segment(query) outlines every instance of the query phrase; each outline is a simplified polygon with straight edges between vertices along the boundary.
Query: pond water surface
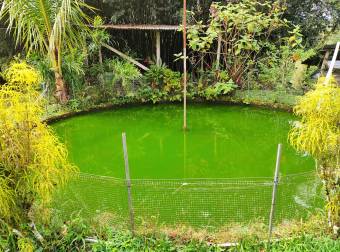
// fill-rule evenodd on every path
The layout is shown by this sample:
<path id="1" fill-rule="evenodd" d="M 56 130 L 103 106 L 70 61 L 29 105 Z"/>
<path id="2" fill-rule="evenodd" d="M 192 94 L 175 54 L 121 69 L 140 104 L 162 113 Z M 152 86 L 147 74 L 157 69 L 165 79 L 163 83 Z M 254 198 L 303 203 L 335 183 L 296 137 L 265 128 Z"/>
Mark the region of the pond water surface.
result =
<path id="1" fill-rule="evenodd" d="M 51 125 L 68 148 L 70 160 L 79 167 L 81 172 L 93 175 L 82 175 L 80 179 L 73 182 L 63 192 L 62 201 L 67 212 L 78 211 L 90 216 L 111 212 L 124 217 L 128 216 L 127 202 L 122 141 L 122 133 L 126 131 L 132 188 L 133 205 L 136 219 L 143 220 L 153 220 L 167 224 L 211 225 L 216 226 L 232 222 L 243 222 L 258 218 L 266 219 L 269 215 L 277 147 L 278 143 L 283 143 L 283 148 L 280 174 L 281 180 L 278 191 L 277 219 L 287 219 L 300 217 L 313 210 L 318 190 L 315 178 L 313 174 L 314 164 L 310 157 L 298 153 L 288 144 L 287 140 L 290 124 L 295 118 L 287 112 L 244 106 L 193 104 L 188 109 L 188 130 L 184 132 L 182 128 L 182 107 L 178 105 L 133 106 L 77 116 Z"/>
<path id="2" fill-rule="evenodd" d="M 124 178 L 124 163 L 121 136 L 122 132 L 126 132 L 131 173 L 132 178 L 218 178 L 241 177 L 272 177 L 274 170 L 278 142 L 284 145 L 282 157 L 281 174 L 289 174 L 309 171 L 314 168 L 312 159 L 296 153 L 287 141 L 290 124 L 294 117 L 286 112 L 250 107 L 218 105 L 190 105 L 188 112 L 188 122 L 189 128 L 187 132 L 182 131 L 182 107 L 178 105 L 158 105 L 156 106 L 142 106 L 123 108 L 79 116 L 53 124 L 54 129 L 68 148 L 71 161 L 80 167 L 81 171 L 87 173 Z"/>

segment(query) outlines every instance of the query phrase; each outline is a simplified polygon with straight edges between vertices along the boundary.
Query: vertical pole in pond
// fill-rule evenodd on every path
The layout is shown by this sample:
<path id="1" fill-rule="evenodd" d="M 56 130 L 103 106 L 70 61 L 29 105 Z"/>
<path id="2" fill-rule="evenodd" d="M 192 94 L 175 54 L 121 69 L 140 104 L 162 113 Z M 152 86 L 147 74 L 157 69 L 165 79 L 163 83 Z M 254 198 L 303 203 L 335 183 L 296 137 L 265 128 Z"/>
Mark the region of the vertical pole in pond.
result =
<path id="1" fill-rule="evenodd" d="M 183 119 L 183 129 L 186 130 L 187 128 L 187 49 L 186 51 L 187 43 L 186 39 L 187 37 L 186 33 L 187 25 L 187 1 L 185 0 L 183 0 L 183 83 L 184 87 L 183 96 L 183 114 L 184 112 Z"/>
<path id="2" fill-rule="evenodd" d="M 270 245 L 271 238 L 272 234 L 273 227 L 274 211 L 275 213 L 276 196 L 277 188 L 279 180 L 279 174 L 281 158 L 282 150 L 282 144 L 278 144 L 277 154 L 275 171 L 273 188 L 272 195 L 272 200 L 270 213 L 269 222 L 269 231 L 268 244 Z"/>
<path id="3" fill-rule="evenodd" d="M 126 132 L 122 133 L 122 141 L 124 154 L 125 168 L 126 181 L 127 185 L 128 199 L 128 203 L 130 222 L 130 228 L 133 235 L 134 235 L 135 226 L 134 223 L 134 211 L 132 201 L 131 186 L 131 182 L 129 168 L 128 153 L 127 149 L 126 136 Z"/>

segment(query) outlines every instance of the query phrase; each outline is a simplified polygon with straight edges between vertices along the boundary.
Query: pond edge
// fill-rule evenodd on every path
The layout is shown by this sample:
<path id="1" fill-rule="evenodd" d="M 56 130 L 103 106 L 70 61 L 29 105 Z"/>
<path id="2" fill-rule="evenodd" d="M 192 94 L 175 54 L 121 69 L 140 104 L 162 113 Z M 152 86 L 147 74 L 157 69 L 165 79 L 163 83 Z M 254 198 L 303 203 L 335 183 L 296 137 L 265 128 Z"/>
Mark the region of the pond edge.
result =
<path id="1" fill-rule="evenodd" d="M 65 111 L 61 113 L 48 116 L 42 119 L 42 123 L 43 122 L 47 124 L 52 124 L 59 121 L 68 119 L 77 116 L 93 113 L 110 110 L 117 108 L 123 108 L 139 106 L 148 105 L 169 104 L 182 104 L 182 101 L 170 101 L 165 100 L 155 103 L 150 101 L 146 102 L 136 101 L 117 103 L 105 103 L 89 107 L 82 110 Z M 192 99 L 188 99 L 189 104 L 209 104 L 232 105 L 238 105 L 245 106 L 262 108 L 271 109 L 293 113 L 293 105 L 284 103 L 260 100 L 245 101 L 239 98 L 231 97 L 220 97 L 216 99 L 212 100 L 208 100 L 199 98 Z"/>

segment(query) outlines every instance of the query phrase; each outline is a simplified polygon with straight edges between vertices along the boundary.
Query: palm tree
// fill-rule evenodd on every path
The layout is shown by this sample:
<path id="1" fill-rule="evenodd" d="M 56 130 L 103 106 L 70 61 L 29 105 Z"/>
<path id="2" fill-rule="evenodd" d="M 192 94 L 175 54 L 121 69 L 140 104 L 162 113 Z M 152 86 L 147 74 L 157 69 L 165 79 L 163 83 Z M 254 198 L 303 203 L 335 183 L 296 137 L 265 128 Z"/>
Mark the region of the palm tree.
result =
<path id="1" fill-rule="evenodd" d="M 65 103 L 68 99 L 68 93 L 61 69 L 62 61 L 62 53 L 65 49 L 77 46 L 84 43 L 83 35 L 88 29 L 86 25 L 89 21 L 89 17 L 83 12 L 83 9 L 92 10 L 94 9 L 85 3 L 84 0 L 2 0 L 2 6 L 0 12 L 0 19 L 5 20 L 9 31 L 13 33 L 16 40 L 17 45 L 23 45 L 27 52 L 35 51 L 47 56 L 50 61 L 55 77 L 56 92 L 56 96 L 61 103 Z"/>

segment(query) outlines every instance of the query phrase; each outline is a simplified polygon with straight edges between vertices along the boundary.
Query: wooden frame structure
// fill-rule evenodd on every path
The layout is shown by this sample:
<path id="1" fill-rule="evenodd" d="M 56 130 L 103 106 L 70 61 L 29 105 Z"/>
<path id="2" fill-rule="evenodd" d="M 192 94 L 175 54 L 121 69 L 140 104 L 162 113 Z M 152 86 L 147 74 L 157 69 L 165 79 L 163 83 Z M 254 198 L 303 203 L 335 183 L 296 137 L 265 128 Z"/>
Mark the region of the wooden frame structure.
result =
<path id="1" fill-rule="evenodd" d="M 184 32 L 180 31 L 181 25 L 164 25 L 142 24 L 107 24 L 105 25 L 99 26 L 99 28 L 117 30 L 136 30 L 155 31 L 156 33 L 155 41 L 156 49 L 155 56 L 156 54 L 156 65 L 160 66 L 162 62 L 161 55 L 161 31 Z M 220 67 L 221 52 L 222 42 L 222 35 L 219 33 L 217 45 L 216 62 L 216 70 L 218 71 Z M 120 52 L 116 49 L 114 49 L 114 53 L 119 52 L 118 56 L 126 55 L 122 57 L 128 60 L 132 63 L 135 64 L 136 61 L 130 61 L 131 58 L 122 52 Z M 148 69 L 147 67 L 139 63 L 137 66 L 144 70 Z M 92 27 L 94 26 L 89 26 Z"/>
<path id="2" fill-rule="evenodd" d="M 172 31 L 176 32 L 179 31 L 180 26 L 178 25 L 162 25 L 142 24 L 109 24 L 105 25 L 99 26 L 99 28 L 107 29 L 120 30 L 138 30 L 155 31 L 156 33 L 155 41 L 156 49 L 156 65 L 160 66 L 162 64 L 161 53 L 161 31 Z M 148 68 L 140 63 L 131 58 L 127 55 L 110 46 L 106 45 L 103 46 L 115 53 L 139 67 L 144 70 L 148 70 Z"/>
<path id="3" fill-rule="evenodd" d="M 147 30 L 166 31 L 178 31 L 180 27 L 181 26 L 175 25 L 161 25 L 143 24 L 109 24 L 105 25 L 99 26 L 99 28 L 109 29 L 122 30 Z"/>

